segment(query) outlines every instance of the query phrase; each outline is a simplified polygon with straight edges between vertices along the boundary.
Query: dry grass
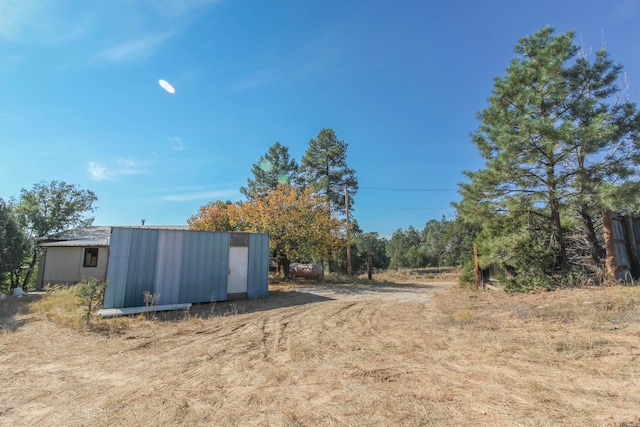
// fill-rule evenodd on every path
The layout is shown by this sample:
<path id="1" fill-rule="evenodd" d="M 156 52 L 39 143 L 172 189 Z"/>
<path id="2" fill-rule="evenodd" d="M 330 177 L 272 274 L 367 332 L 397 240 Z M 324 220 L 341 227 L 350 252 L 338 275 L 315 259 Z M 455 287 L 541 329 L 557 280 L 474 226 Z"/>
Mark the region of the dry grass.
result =
<path id="1" fill-rule="evenodd" d="M 0 318 L 5 330 L 0 335 L 0 425 L 373 425 L 511 425 L 640 426 L 640 289 L 620 287 L 579 289 L 526 295 L 511 295 L 489 292 L 481 293 L 432 283 L 442 277 L 431 278 L 413 274 L 414 283 L 427 279 L 428 286 L 401 287 L 403 292 L 427 293 L 432 297 L 406 301 L 390 300 L 389 282 L 377 294 L 375 283 L 363 294 L 357 284 L 350 287 L 352 293 L 320 294 L 285 283 L 273 286 L 268 299 L 196 306 L 190 311 L 171 316 L 158 313 L 158 319 L 128 318 L 96 322 L 91 330 L 81 328 L 48 297 L 34 303 L 22 298 L 11 314 Z"/>

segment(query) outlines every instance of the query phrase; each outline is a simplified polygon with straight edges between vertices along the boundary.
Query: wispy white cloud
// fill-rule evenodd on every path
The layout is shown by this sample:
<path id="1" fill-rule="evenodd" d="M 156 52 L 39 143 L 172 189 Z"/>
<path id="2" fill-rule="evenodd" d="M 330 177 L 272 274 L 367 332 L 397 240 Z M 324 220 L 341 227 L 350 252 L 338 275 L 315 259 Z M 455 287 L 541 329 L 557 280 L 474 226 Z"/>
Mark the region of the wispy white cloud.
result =
<path id="1" fill-rule="evenodd" d="M 183 138 L 179 137 L 175 136 L 177 137 L 171 137 L 167 139 L 171 142 L 171 146 L 172 150 L 177 151 L 183 151 L 185 148 L 185 146 Z"/>
<path id="2" fill-rule="evenodd" d="M 77 3 L 67 0 L 41 0 L 35 1 L 13 0 L 0 0 L 0 38 L 12 41 L 49 43 L 67 42 L 85 35 L 92 26 L 89 17 L 90 8 L 80 8 Z"/>
<path id="3" fill-rule="evenodd" d="M 90 62 L 103 62 L 110 63 L 144 59 L 155 53 L 163 43 L 189 26 L 195 17 L 209 6 L 220 1 L 216 0 L 110 0 L 106 2 L 79 2 L 75 0 L 0 0 L 0 40 L 7 40 L 21 43 L 55 45 L 80 42 L 89 42 L 80 49 L 95 53 L 83 54 L 83 58 L 91 58 Z M 113 28 L 119 28 L 115 40 Z"/>
<path id="4" fill-rule="evenodd" d="M 172 36 L 174 32 L 169 32 L 161 34 L 150 34 L 140 37 L 128 40 L 100 51 L 95 55 L 94 60 L 101 62 L 122 62 L 140 60 L 145 59 L 150 56 L 158 50 L 160 46 Z"/>
<path id="5" fill-rule="evenodd" d="M 97 181 L 114 180 L 121 176 L 132 175 L 145 174 L 149 173 L 149 161 L 145 160 L 143 161 L 121 158 L 112 165 L 98 162 L 90 161 L 88 166 L 88 170 L 90 178 Z"/>
<path id="6" fill-rule="evenodd" d="M 91 179 L 100 181 L 103 180 L 108 180 L 110 174 L 106 165 L 96 162 L 90 161 L 88 168 L 89 174 Z"/>
<path id="7" fill-rule="evenodd" d="M 46 15 L 44 2 L 27 2 L 19 0 L 5 0 L 0 3 L 0 37 L 10 40 L 16 40 L 20 38 L 29 31 L 33 29 Z"/>
<path id="8" fill-rule="evenodd" d="M 163 196 L 157 198 L 158 201 L 173 202 L 180 202 L 202 200 L 215 200 L 223 198 L 237 197 L 239 195 L 239 191 L 235 189 L 230 189 L 226 190 L 209 190 L 190 192 L 181 193 Z"/>

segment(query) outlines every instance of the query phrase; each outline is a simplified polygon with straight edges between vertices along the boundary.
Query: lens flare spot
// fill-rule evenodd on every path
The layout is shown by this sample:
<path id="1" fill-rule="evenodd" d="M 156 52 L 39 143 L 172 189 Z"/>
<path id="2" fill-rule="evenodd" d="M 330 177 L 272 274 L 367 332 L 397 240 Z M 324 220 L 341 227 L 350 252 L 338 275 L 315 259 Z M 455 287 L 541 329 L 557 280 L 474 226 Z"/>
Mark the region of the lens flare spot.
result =
<path id="1" fill-rule="evenodd" d="M 263 159 L 259 162 L 259 166 L 262 171 L 268 173 L 272 171 L 273 169 L 273 165 L 269 160 Z"/>
<path id="2" fill-rule="evenodd" d="M 281 172 L 278 176 L 278 183 L 281 184 L 289 184 L 289 178 L 286 174 L 282 173 Z"/>

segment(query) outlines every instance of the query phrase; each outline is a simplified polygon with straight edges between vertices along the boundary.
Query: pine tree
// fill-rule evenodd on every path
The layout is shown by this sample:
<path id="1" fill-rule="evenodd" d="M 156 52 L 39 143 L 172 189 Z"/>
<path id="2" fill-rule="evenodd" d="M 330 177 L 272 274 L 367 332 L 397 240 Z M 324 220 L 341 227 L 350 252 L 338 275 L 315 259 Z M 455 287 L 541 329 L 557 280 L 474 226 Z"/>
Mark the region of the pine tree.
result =
<path id="1" fill-rule="evenodd" d="M 574 133 L 571 139 L 563 142 L 563 149 L 566 154 L 563 158 L 560 179 L 566 183 L 567 191 L 565 199 L 567 222 L 574 221 L 579 228 L 578 239 L 586 242 L 586 253 L 577 253 L 575 248 L 569 247 L 573 261 L 600 267 L 603 261 L 600 255 L 603 250 L 596 225 L 602 209 L 607 208 L 620 211 L 629 210 L 637 211 L 637 196 L 640 192 L 636 172 L 639 157 L 638 150 L 638 137 L 640 130 L 640 114 L 634 104 L 622 98 L 626 89 L 617 87 L 623 67 L 613 63 L 605 49 L 596 51 L 593 62 L 581 51 L 575 64 L 565 72 L 569 87 L 569 119 L 574 125 Z M 614 203 L 605 202 L 606 195 L 612 193 L 616 194 Z"/>
<path id="2" fill-rule="evenodd" d="M 302 159 L 300 170 L 302 186 L 312 188 L 326 199 L 331 205 L 332 210 L 341 213 L 345 213 L 345 185 L 349 196 L 349 205 L 351 210 L 353 203 L 353 199 L 358 189 L 358 183 L 354 170 L 349 168 L 347 164 L 347 142 L 338 139 L 333 129 L 326 129 L 321 130 L 315 139 L 310 140 L 309 146 Z"/>
<path id="3" fill-rule="evenodd" d="M 621 183 L 636 185 L 631 179 L 638 161 L 636 154 L 640 122 L 636 106 L 619 98 L 620 90 L 616 85 L 621 69 L 609 60 L 606 51 L 600 49 L 593 64 L 573 42 L 574 32 L 554 36 L 552 28 L 547 27 L 532 35 L 521 39 L 515 47 L 516 57 L 510 64 L 504 77 L 497 78 L 487 107 L 478 114 L 482 123 L 472 138 L 486 162 L 485 168 L 475 172 L 465 172 L 471 182 L 461 185 L 462 201 L 457 205 L 459 213 L 468 221 L 482 223 L 483 230 L 479 238 L 484 251 L 484 262 L 500 262 L 518 274 L 533 270 L 531 262 L 537 258 L 540 276 L 567 271 L 575 262 L 575 249 L 572 244 L 578 234 L 590 241 L 592 259 L 597 260 L 599 251 L 592 216 L 604 206 L 604 194 L 612 188 L 616 191 Z"/>
<path id="4" fill-rule="evenodd" d="M 253 165 L 252 170 L 254 179 L 247 179 L 247 187 L 243 187 L 239 190 L 249 200 L 263 196 L 270 190 L 276 189 L 278 185 L 291 184 L 296 182 L 298 171 L 298 166 L 295 160 L 290 158 L 288 147 L 282 145 L 277 141 L 268 151 L 265 155 L 261 156 L 258 162 Z"/>
<path id="5" fill-rule="evenodd" d="M 426 223 L 421 235 L 421 240 L 420 244 L 423 249 L 426 264 L 432 266 L 437 266 L 441 265 L 441 259 L 444 255 L 445 251 L 444 250 L 447 243 L 444 238 L 451 225 L 443 215 L 441 221 L 433 219 L 430 220 Z"/>

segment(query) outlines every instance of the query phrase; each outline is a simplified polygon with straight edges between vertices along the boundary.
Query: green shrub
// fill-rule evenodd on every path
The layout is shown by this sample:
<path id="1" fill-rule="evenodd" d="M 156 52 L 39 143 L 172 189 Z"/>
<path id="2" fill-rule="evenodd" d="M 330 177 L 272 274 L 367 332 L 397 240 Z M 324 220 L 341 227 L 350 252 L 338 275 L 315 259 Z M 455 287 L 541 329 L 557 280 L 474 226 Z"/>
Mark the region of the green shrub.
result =
<path id="1" fill-rule="evenodd" d="M 509 293 L 520 292 L 527 292 L 532 290 L 541 289 L 551 290 L 554 286 L 554 282 L 553 277 L 548 274 L 540 268 L 536 266 L 531 266 L 531 269 L 519 271 L 517 275 L 511 278 L 504 278 L 504 290 Z"/>
<path id="2" fill-rule="evenodd" d="M 84 308 L 84 312 L 82 319 L 86 320 L 88 326 L 92 314 L 102 306 L 104 293 L 107 283 L 96 278 L 90 277 L 77 285 L 77 296 L 80 301 L 78 305 Z"/>
<path id="3" fill-rule="evenodd" d="M 472 262 L 467 264 L 463 265 L 462 269 L 458 277 L 458 281 L 460 285 L 464 287 L 468 287 L 475 286 L 476 281 L 475 276 L 475 268 Z"/>

